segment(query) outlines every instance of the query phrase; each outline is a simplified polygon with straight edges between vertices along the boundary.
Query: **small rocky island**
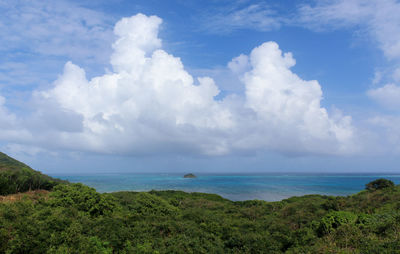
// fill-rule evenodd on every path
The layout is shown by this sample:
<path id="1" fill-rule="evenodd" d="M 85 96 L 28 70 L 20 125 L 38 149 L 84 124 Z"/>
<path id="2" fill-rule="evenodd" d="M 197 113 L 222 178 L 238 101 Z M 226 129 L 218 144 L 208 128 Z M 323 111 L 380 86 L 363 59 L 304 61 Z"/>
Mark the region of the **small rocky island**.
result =
<path id="1" fill-rule="evenodd" d="M 185 178 L 196 178 L 196 176 L 194 174 L 190 173 L 189 174 L 185 174 L 184 177 Z"/>

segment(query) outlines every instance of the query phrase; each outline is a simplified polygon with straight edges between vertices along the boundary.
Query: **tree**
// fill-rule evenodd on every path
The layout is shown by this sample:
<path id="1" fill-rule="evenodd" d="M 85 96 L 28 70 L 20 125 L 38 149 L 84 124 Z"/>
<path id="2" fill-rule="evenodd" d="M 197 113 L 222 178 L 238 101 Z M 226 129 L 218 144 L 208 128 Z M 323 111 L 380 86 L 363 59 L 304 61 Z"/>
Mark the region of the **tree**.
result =
<path id="1" fill-rule="evenodd" d="M 394 187 L 394 183 L 392 181 L 382 178 L 375 180 L 367 184 L 366 185 L 366 189 L 371 191 L 376 190 L 392 187 Z"/>

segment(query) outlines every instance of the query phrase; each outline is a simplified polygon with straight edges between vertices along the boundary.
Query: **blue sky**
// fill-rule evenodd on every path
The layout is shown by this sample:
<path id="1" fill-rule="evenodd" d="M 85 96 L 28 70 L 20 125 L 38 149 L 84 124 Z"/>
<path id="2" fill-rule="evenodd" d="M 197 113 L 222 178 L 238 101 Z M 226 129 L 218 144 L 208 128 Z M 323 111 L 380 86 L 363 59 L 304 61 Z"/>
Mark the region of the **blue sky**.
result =
<path id="1" fill-rule="evenodd" d="M 222 0 L 196 1 L 35 1 L 0 1 L 0 102 L 1 150 L 45 172 L 70 172 L 183 171 L 233 172 L 306 171 L 320 172 L 397 171 L 400 160 L 400 16 L 400 2 L 395 0 L 273 1 Z"/>

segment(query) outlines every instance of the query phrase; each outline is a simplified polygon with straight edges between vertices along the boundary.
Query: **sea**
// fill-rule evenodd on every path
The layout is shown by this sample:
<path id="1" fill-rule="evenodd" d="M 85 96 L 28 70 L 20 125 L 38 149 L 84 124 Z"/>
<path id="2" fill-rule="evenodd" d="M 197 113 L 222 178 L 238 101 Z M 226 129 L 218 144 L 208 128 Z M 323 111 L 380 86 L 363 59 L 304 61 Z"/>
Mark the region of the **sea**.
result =
<path id="1" fill-rule="evenodd" d="M 234 201 L 252 200 L 279 201 L 290 197 L 314 194 L 340 196 L 345 196 L 353 194 L 365 189 L 365 184 L 379 178 L 385 178 L 391 180 L 396 184 L 400 184 L 400 174 L 373 174 L 369 173 L 359 174 L 326 174 L 304 173 L 289 173 L 285 174 L 279 173 L 257 174 L 196 174 L 197 178 L 184 178 L 182 173 L 148 173 L 144 174 L 130 173 L 114 173 L 106 174 L 52 174 L 52 176 L 74 182 L 79 182 L 94 188 L 99 192 L 134 191 L 167 190 L 181 190 L 187 192 L 196 192 L 213 193 Z"/>

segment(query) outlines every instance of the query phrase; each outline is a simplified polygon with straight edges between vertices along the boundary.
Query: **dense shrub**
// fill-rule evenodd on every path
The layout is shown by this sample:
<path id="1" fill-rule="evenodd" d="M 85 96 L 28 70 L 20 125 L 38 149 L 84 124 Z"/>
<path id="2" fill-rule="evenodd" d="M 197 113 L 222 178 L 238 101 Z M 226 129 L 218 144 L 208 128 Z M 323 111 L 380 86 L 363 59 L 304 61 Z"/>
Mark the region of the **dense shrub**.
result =
<path id="1" fill-rule="evenodd" d="M 101 194 L 90 188 L 81 184 L 57 185 L 50 194 L 35 197 L 29 196 L 18 201 L 0 201 L 0 253 L 200 253 L 396 253 L 400 251 L 398 243 L 396 239 L 400 239 L 400 211 L 396 208 L 400 199 L 400 186 L 373 192 L 365 191 L 348 197 L 330 197 L 314 195 L 292 198 L 278 202 L 253 201 L 233 202 L 214 195 L 198 193 L 187 193 L 179 191 L 126 192 Z"/>
<path id="2" fill-rule="evenodd" d="M 394 183 L 392 181 L 385 179 L 381 178 L 373 181 L 367 184 L 366 185 L 366 189 L 369 190 L 377 190 L 387 188 L 394 187 Z"/>
<path id="3" fill-rule="evenodd" d="M 97 216 L 106 214 L 110 214 L 116 206 L 114 200 L 111 196 L 103 195 L 95 191 L 95 189 L 89 187 L 79 183 L 77 184 L 69 184 L 59 185 L 55 187 L 53 192 L 49 195 L 53 198 L 49 200 L 49 204 L 55 207 L 59 206 L 67 208 L 76 208 L 77 210 L 85 212 L 93 216 Z"/>
<path id="4" fill-rule="evenodd" d="M 357 215 L 351 212 L 345 211 L 333 211 L 324 216 L 321 220 L 318 230 L 319 233 L 323 235 L 324 234 L 330 233 L 332 232 L 339 227 L 343 225 L 353 225 L 356 221 L 358 217 L 357 216 Z"/>
<path id="5" fill-rule="evenodd" d="M 367 190 L 347 197 L 339 197 L 312 195 L 291 198 L 278 202 L 253 201 L 233 202 L 214 194 L 196 193 L 187 193 L 179 191 L 123 192 L 100 194 L 94 189 L 81 184 L 68 184 L 44 175 L 9 157 L 0 153 L 0 193 L 6 194 L 35 189 L 48 189 L 52 192 L 42 191 L 7 196 L 0 199 L 0 253 L 253 253 L 400 253 L 400 187 L 385 179 L 378 179 L 366 185 Z"/>
<path id="6" fill-rule="evenodd" d="M 8 170 L 0 171 L 0 195 L 5 195 L 12 194 L 20 192 L 25 192 L 31 190 L 35 190 L 39 189 L 50 190 L 61 182 L 51 178 L 38 172 L 36 172 L 30 169 L 23 168 L 23 169 L 12 170 Z"/>
<path id="7" fill-rule="evenodd" d="M 10 157 L 5 154 L 0 152 L 0 195 L 5 195 L 32 190 L 42 189 L 47 190 L 51 190 L 52 188 L 60 183 L 66 183 L 66 181 L 62 181 L 43 174 L 39 172 L 34 170 L 28 166 Z"/>

